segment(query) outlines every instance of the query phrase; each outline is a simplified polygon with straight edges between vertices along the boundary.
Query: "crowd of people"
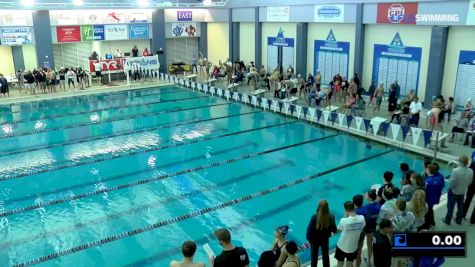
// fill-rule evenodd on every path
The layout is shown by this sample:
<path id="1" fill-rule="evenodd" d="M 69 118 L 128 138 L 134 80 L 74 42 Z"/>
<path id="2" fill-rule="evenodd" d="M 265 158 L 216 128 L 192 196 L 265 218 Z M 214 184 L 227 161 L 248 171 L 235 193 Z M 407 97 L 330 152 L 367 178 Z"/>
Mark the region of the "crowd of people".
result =
<path id="1" fill-rule="evenodd" d="M 445 260 L 443 257 L 432 257 L 424 256 L 408 258 L 392 258 L 392 233 L 430 232 L 436 224 L 433 207 L 439 203 L 446 183 L 448 183 L 446 216 L 440 222 L 449 225 L 453 222 L 462 224 L 468 213 L 475 191 L 475 152 L 471 159 L 464 154 L 450 164 L 452 168 L 451 174 L 445 178 L 439 170 L 439 164 L 425 159 L 423 172 L 412 171 L 407 163 L 400 163 L 401 178 L 396 183 L 394 172 L 385 171 L 382 176 L 383 185 L 375 185 L 364 195 L 358 194 L 343 204 L 344 215 L 336 224 L 336 218 L 331 211 L 328 201 L 324 199 L 320 200 L 315 213 L 311 216 L 306 233 L 306 238 L 310 247 L 311 267 L 316 267 L 319 259 L 319 249 L 324 267 L 330 267 L 329 248 L 330 238 L 336 234 L 340 233 L 334 256 L 340 266 L 360 266 L 364 260 L 366 265 L 378 267 L 403 266 L 434 267 L 442 266 Z M 271 249 L 262 253 L 257 263 L 257 267 L 301 267 L 302 263 L 298 255 L 298 246 L 295 241 L 285 239 L 290 230 L 288 225 L 275 227 L 274 235 L 275 239 L 270 245 Z M 250 266 L 249 257 L 245 248 L 233 245 L 230 231 L 226 229 L 218 229 L 214 234 L 224 250 L 217 256 L 209 254 L 209 265 L 215 267 L 239 267 Z M 183 267 L 188 266 L 201 267 L 207 264 L 194 262 L 193 257 L 197 249 L 196 242 L 187 241 L 182 245 L 183 261 L 171 261 L 170 267 Z M 475 208 L 469 219 L 471 225 L 475 225 Z M 453 216 L 456 205 L 457 210 L 454 221 Z M 362 252 L 366 243 L 366 253 Z"/>

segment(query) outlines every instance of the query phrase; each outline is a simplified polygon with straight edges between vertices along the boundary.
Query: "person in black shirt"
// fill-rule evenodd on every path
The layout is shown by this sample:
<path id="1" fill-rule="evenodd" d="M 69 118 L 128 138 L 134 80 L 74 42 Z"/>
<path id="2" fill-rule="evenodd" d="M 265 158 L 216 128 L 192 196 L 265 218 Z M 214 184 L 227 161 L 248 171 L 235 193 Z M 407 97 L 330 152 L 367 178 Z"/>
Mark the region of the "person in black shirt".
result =
<path id="1" fill-rule="evenodd" d="M 385 189 L 389 187 L 393 187 L 392 180 L 394 176 L 394 173 L 389 171 L 387 171 L 383 174 L 384 184 L 378 189 L 377 193 L 378 199 L 382 206 L 383 203 L 384 205 L 384 200 L 382 197 L 384 190 Z"/>
<path id="2" fill-rule="evenodd" d="M 136 45 L 135 44 L 132 50 L 132 56 L 134 57 L 138 57 L 139 50 L 138 49 Z"/>
<path id="3" fill-rule="evenodd" d="M 374 263 L 374 267 L 391 267 L 391 255 L 392 247 L 388 235 L 392 230 L 391 221 L 387 219 L 383 219 L 380 223 L 380 229 L 374 233 L 373 241 Z"/>
<path id="4" fill-rule="evenodd" d="M 223 249 L 222 253 L 216 257 L 210 257 L 210 265 L 213 267 L 249 267 L 249 258 L 246 250 L 242 247 L 237 247 L 232 244 L 231 239 L 231 235 L 229 231 L 224 228 L 216 230 L 214 234 L 218 240 Z"/>
<path id="5" fill-rule="evenodd" d="M 313 267 L 317 266 L 317 263 L 319 258 L 318 254 L 320 246 L 322 249 L 322 259 L 324 267 L 330 267 L 329 252 L 329 239 L 331 235 L 337 232 L 334 216 L 330 213 L 329 208 L 328 202 L 325 200 L 320 200 L 316 213 L 312 216 L 307 228 L 306 238 L 311 245 L 311 266 Z"/>

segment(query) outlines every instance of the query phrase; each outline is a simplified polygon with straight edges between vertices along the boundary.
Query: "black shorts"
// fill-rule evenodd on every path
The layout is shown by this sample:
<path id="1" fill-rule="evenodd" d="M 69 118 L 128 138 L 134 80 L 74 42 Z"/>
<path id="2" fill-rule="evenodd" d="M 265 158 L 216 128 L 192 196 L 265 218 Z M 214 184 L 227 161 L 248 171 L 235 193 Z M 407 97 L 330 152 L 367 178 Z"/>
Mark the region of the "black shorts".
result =
<path id="1" fill-rule="evenodd" d="M 95 71 L 96 77 L 102 77 L 101 71 Z"/>
<path id="2" fill-rule="evenodd" d="M 348 261 L 353 261 L 357 259 L 357 250 L 351 253 L 347 253 L 338 248 L 338 245 L 335 252 L 335 259 L 338 261 L 344 261 L 345 259 Z"/>

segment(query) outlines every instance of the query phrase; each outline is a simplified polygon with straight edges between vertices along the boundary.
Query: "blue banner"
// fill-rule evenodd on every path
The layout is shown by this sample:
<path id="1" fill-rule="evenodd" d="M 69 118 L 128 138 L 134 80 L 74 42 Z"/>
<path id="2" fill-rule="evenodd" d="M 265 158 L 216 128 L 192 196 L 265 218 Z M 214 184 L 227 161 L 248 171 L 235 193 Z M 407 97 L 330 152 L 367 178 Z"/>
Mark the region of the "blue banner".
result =
<path id="1" fill-rule="evenodd" d="M 323 84 L 328 84 L 331 80 L 334 75 L 339 74 L 344 77 L 348 77 L 349 56 L 350 44 L 349 42 L 342 42 L 336 41 L 333 31 L 330 31 L 328 35 L 326 40 L 314 40 L 314 67 L 313 72 L 315 76 L 318 69 L 321 75 Z"/>
<path id="2" fill-rule="evenodd" d="M 475 90 L 474 76 L 475 74 L 475 51 L 460 50 L 456 81 L 455 86 L 455 102 L 458 108 L 464 108 L 465 103 L 468 98 L 473 98 Z"/>
<path id="3" fill-rule="evenodd" d="M 104 25 L 94 25 L 94 40 L 105 40 L 105 36 Z"/>
<path id="4" fill-rule="evenodd" d="M 129 38 L 132 39 L 149 39 L 149 25 L 147 24 L 133 24 L 129 26 Z"/>
<path id="5" fill-rule="evenodd" d="M 405 96 L 411 89 L 414 89 L 417 95 L 420 70 L 422 48 L 418 47 L 409 47 L 404 45 L 398 32 L 393 39 L 390 45 L 375 44 L 374 47 L 373 66 L 372 79 L 376 84 L 380 82 L 384 83 L 385 88 L 389 88 L 390 85 L 397 81 L 400 87 L 399 95 Z"/>
<path id="6" fill-rule="evenodd" d="M 267 40 L 267 44 L 273 46 L 294 47 L 294 39 L 292 38 L 285 38 L 283 33 L 284 33 L 282 29 L 279 29 L 279 31 L 276 37 L 268 37 Z"/>

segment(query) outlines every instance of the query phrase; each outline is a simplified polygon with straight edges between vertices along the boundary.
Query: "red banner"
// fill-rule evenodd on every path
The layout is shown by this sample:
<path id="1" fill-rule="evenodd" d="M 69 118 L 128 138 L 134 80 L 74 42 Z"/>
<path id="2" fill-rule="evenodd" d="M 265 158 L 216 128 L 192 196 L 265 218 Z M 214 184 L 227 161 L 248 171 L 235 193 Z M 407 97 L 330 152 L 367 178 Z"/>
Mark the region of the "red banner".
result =
<path id="1" fill-rule="evenodd" d="M 418 3 L 378 3 L 377 19 L 377 23 L 386 24 L 416 24 L 416 16 L 418 12 Z"/>
<path id="2" fill-rule="evenodd" d="M 57 28 L 56 26 L 57 36 L 57 40 L 59 43 L 70 42 L 80 42 L 81 40 L 81 30 L 80 26 L 58 26 Z"/>
<path id="3" fill-rule="evenodd" d="M 99 64 L 100 63 L 102 68 L 101 69 L 102 72 L 115 71 L 121 71 L 125 68 L 124 67 L 125 58 L 118 58 L 114 59 L 105 59 L 99 60 Z M 96 60 L 90 60 L 89 62 L 90 72 L 95 72 L 95 68 L 94 64 L 96 63 Z"/>

